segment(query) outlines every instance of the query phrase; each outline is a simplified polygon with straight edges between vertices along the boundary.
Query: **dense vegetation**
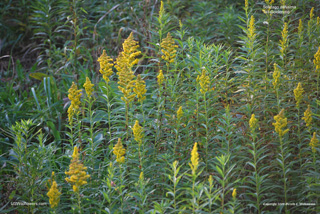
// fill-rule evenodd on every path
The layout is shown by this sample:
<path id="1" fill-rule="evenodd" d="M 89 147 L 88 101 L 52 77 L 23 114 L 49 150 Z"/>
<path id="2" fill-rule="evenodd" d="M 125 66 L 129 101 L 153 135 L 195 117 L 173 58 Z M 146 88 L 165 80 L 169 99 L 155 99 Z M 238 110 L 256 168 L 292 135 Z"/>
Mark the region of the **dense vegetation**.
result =
<path id="1" fill-rule="evenodd" d="M 282 1 L 181 0 L 171 1 L 134 0 L 128 1 L 5 0 L 0 2 L 0 82 L 0 152 L 0 199 L 0 213 L 267 213 L 320 213 L 319 139 L 320 135 L 320 17 L 320 6 L 318 0 Z"/>

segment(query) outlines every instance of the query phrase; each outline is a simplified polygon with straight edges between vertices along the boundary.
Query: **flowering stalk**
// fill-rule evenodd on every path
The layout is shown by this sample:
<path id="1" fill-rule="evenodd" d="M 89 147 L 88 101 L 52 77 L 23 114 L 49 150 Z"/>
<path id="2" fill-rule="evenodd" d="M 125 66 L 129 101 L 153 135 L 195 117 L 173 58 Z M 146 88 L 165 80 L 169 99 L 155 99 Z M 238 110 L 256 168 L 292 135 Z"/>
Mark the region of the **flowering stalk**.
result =
<path id="1" fill-rule="evenodd" d="M 296 102 L 296 107 L 298 111 L 298 142 L 299 140 L 298 146 L 299 154 L 300 166 L 302 166 L 301 151 L 301 135 L 300 118 L 300 104 L 302 100 L 303 96 L 304 90 L 302 87 L 300 82 L 299 81 L 297 88 L 294 89 L 294 94 Z M 302 176 L 302 170 L 300 170 L 301 174 Z"/>
<path id="2" fill-rule="evenodd" d="M 113 63 L 113 59 L 107 55 L 105 50 L 103 50 L 103 52 L 101 56 L 99 57 L 97 61 L 99 62 L 100 66 L 99 72 L 103 75 L 103 79 L 104 79 L 106 83 L 107 99 L 108 117 L 108 125 L 110 140 L 111 142 L 111 112 L 110 110 L 111 106 L 109 98 L 109 85 L 110 77 L 113 73 L 112 68 L 114 64 Z"/>
<path id="3" fill-rule="evenodd" d="M 128 140 L 129 130 L 128 132 L 129 126 L 129 105 L 133 100 L 136 95 L 133 93 L 134 83 L 135 83 L 134 79 L 135 75 L 133 74 L 132 67 L 138 63 L 139 59 L 135 58 L 141 54 L 141 51 L 138 51 L 139 46 L 138 42 L 134 40 L 133 35 L 133 33 L 130 33 L 130 36 L 124 41 L 123 46 L 123 52 L 120 53 L 118 57 L 116 62 L 116 66 L 115 66 L 118 71 L 119 81 L 118 80 L 119 87 L 118 85 L 119 90 L 124 94 L 121 98 L 125 103 L 125 111 L 126 123 L 125 127 L 126 131 L 126 137 Z"/>
<path id="4" fill-rule="evenodd" d="M 193 201 L 192 206 L 193 206 L 192 210 L 194 214 L 195 212 L 195 203 L 196 199 L 195 190 L 195 182 L 197 177 L 197 173 L 196 172 L 199 165 L 199 156 L 197 147 L 197 143 L 195 143 L 191 153 L 191 163 L 189 163 L 190 168 L 191 166 L 192 174 L 192 193 Z"/>
<path id="5" fill-rule="evenodd" d="M 269 53 L 270 47 L 269 43 L 270 29 L 270 25 L 272 14 L 273 13 L 270 13 L 271 8 L 273 3 L 274 3 L 274 0 L 265 0 L 266 3 L 268 7 L 269 7 L 265 13 L 267 17 L 266 26 L 267 24 L 267 32 L 265 48 L 265 73 L 264 77 L 265 91 L 266 95 L 268 92 L 268 78 L 269 58 Z M 264 99 L 264 105 L 267 106 L 266 101 L 266 99 Z M 266 111 L 265 112 L 266 114 Z"/>
<path id="6" fill-rule="evenodd" d="M 162 70 L 159 70 L 159 73 L 157 77 L 158 87 L 159 85 L 158 92 L 158 97 L 159 95 L 158 103 L 157 120 L 157 126 L 155 137 L 155 147 L 153 157 L 154 159 L 155 157 L 156 152 L 157 148 L 158 143 L 159 144 L 158 140 L 160 139 L 161 133 L 160 134 L 161 129 L 160 129 L 162 121 L 161 122 L 162 108 L 162 104 L 161 106 L 162 101 L 163 87 L 162 85 L 165 81 L 166 83 Z"/>
<path id="7" fill-rule="evenodd" d="M 176 149 L 178 141 L 179 131 L 179 130 L 181 123 L 181 119 L 183 115 L 183 112 L 182 107 L 181 105 L 177 111 L 177 115 L 176 130 L 176 136 L 174 146 L 173 156 L 174 155 L 175 157 L 176 153 Z"/>
<path id="8" fill-rule="evenodd" d="M 132 129 L 134 136 L 135 141 L 138 143 L 138 147 L 139 157 L 140 167 L 138 168 L 143 169 L 143 165 L 142 160 L 143 159 L 141 150 L 141 146 L 143 146 L 143 141 L 144 133 L 143 128 L 139 125 L 139 121 L 137 120 L 136 120 L 134 125 Z"/>
<path id="9" fill-rule="evenodd" d="M 143 102 L 146 98 L 146 96 L 144 96 L 147 91 L 146 88 L 145 81 L 141 79 L 140 73 L 137 77 L 137 80 L 135 81 L 135 85 L 133 89 L 134 93 L 135 93 L 138 100 L 139 103 L 140 101 L 141 112 L 143 116 L 143 126 L 145 123 L 145 117 L 143 109 Z"/>
<path id="10" fill-rule="evenodd" d="M 263 180 L 264 180 L 263 176 L 260 176 L 259 173 L 258 163 L 259 161 L 259 156 L 261 153 L 262 152 L 258 151 L 257 145 L 258 147 L 258 142 L 256 142 L 257 138 L 257 134 L 256 130 L 259 128 L 258 121 L 255 117 L 255 114 L 252 114 L 250 119 L 249 122 L 250 131 L 252 139 L 252 143 L 250 143 L 253 148 L 254 149 L 249 152 L 252 154 L 253 154 L 253 163 L 249 164 L 252 165 L 253 165 L 254 169 L 253 175 L 255 180 L 254 179 L 255 190 L 256 204 L 257 212 L 260 214 L 261 212 L 260 202 L 261 196 L 260 191 L 261 193 L 261 185 Z"/>
<path id="11" fill-rule="evenodd" d="M 275 91 L 276 89 L 277 103 L 278 111 L 280 111 L 280 107 L 279 92 L 280 78 L 281 74 L 277 64 L 275 62 L 274 64 L 273 80 L 273 82 L 272 83 L 274 87 Z"/>
<path id="12" fill-rule="evenodd" d="M 65 180 L 69 183 L 74 183 L 73 186 L 73 190 L 77 196 L 78 201 L 78 205 L 79 213 L 81 213 L 81 204 L 80 193 L 79 191 L 81 186 L 82 186 L 88 183 L 87 182 L 86 180 L 91 176 L 86 173 L 87 167 L 83 167 L 85 166 L 80 162 L 80 154 L 78 153 L 78 149 L 75 145 L 74 149 L 71 162 L 69 167 L 69 171 L 66 171 L 65 174 L 70 176 L 70 179 L 68 176 Z"/>
<path id="13" fill-rule="evenodd" d="M 280 56 L 283 62 L 283 66 L 286 72 L 286 54 L 288 46 L 289 41 L 288 40 L 288 25 L 286 21 L 284 24 L 284 25 L 283 29 L 281 33 L 282 36 L 280 42 Z"/>
<path id="14" fill-rule="evenodd" d="M 60 199 L 61 192 L 58 190 L 58 186 L 54 178 L 55 173 L 53 171 L 52 174 L 51 179 L 49 179 L 50 189 L 48 184 L 48 186 L 47 186 L 49 190 L 47 194 L 48 198 L 49 196 L 49 201 L 51 209 L 53 209 L 53 213 L 56 213 L 56 209 L 59 203 Z"/>
<path id="15" fill-rule="evenodd" d="M 206 141 L 205 145 L 206 155 L 205 161 L 206 165 L 206 170 L 208 173 L 208 146 L 209 142 L 208 141 L 209 135 L 208 124 L 209 126 L 208 120 L 207 105 L 206 94 L 210 89 L 210 77 L 206 74 L 206 70 L 204 69 L 203 69 L 201 77 L 199 74 L 197 77 L 197 81 L 199 82 L 200 86 L 200 92 L 202 93 L 204 101 L 205 106 L 205 110 L 206 132 Z"/>
<path id="16" fill-rule="evenodd" d="M 126 151 L 121 142 L 121 139 L 119 138 L 117 143 L 113 148 L 113 152 L 116 156 L 116 161 L 118 162 L 120 170 L 120 185 L 119 190 L 121 198 L 121 213 L 123 213 L 123 206 L 124 202 L 123 195 L 123 187 L 124 189 L 123 180 L 124 182 L 123 176 L 124 178 L 123 172 L 123 168 L 122 166 L 125 161 L 125 157 L 124 156 L 126 152 Z"/>
<path id="17" fill-rule="evenodd" d="M 290 130 L 288 129 L 284 129 L 287 125 L 287 118 L 285 118 L 284 111 L 284 109 L 282 109 L 279 113 L 278 115 L 274 116 L 275 123 L 273 123 L 276 132 L 278 133 L 280 142 L 280 161 L 281 159 L 280 167 L 282 168 L 283 178 L 284 195 L 285 203 L 285 213 L 287 213 L 287 205 L 286 205 L 288 201 L 287 198 L 287 178 L 286 173 L 287 175 L 287 169 L 285 161 L 285 157 L 287 156 L 284 152 L 284 147 L 283 136 Z"/>
<path id="18" fill-rule="evenodd" d="M 318 50 L 314 56 L 314 58 L 313 62 L 315 67 L 315 71 L 317 74 L 317 94 L 319 97 L 319 83 L 320 67 L 320 48 L 319 46 Z M 317 107 L 319 110 L 319 102 L 317 102 Z"/>
<path id="19" fill-rule="evenodd" d="M 302 118 L 305 122 L 308 129 L 310 136 L 311 134 L 311 130 L 312 116 L 312 112 L 309 104 L 308 107 L 306 111 L 304 113 L 304 117 Z"/>
<path id="20" fill-rule="evenodd" d="M 78 90 L 78 89 L 77 85 L 73 82 L 72 81 L 72 85 L 68 91 L 68 97 L 71 102 L 71 104 L 68 109 L 68 114 L 70 133 L 70 143 L 73 148 L 73 122 L 74 116 L 76 113 L 77 118 L 80 111 L 79 112 L 79 107 L 81 103 L 80 100 L 81 94 L 81 90 Z M 76 120 L 78 121 L 78 119 Z"/>
<path id="21" fill-rule="evenodd" d="M 93 91 L 94 91 L 93 86 L 94 88 L 94 83 L 93 85 L 88 77 L 86 77 L 86 81 L 84 85 L 83 85 L 85 89 L 87 95 L 88 109 L 88 114 L 90 126 L 89 131 L 90 136 L 91 152 L 91 159 L 92 169 L 92 173 L 93 175 L 94 165 L 94 147 L 93 132 L 93 128 L 92 111 L 92 106 L 94 99 L 92 95 Z"/>

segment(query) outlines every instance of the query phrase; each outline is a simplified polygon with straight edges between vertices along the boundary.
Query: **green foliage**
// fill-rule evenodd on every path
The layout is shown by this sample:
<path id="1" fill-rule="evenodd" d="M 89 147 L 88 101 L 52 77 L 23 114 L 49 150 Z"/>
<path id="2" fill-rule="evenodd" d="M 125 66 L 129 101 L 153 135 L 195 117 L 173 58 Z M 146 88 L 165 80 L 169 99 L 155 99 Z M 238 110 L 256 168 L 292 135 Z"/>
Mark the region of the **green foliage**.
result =
<path id="1" fill-rule="evenodd" d="M 319 75 L 313 62 L 320 43 L 320 21 L 316 17 L 320 10 L 314 1 L 287 2 L 287 6 L 297 6 L 286 14 L 269 14 L 262 11 L 267 4 L 279 6 L 281 2 L 262 1 L 258 2 L 248 1 L 248 7 L 242 2 L 219 0 L 210 1 L 182 0 L 163 2 L 163 10 L 160 2 L 144 1 L 125 1 L 7 0 L 0 3 L 0 82 L 0 152 L 1 181 L 0 190 L 1 203 L 0 213 L 18 212 L 37 213 L 305 213 L 319 213 L 319 144 L 315 138 L 320 139 Z M 123 42 L 132 31 L 139 46 L 138 63 L 128 69 L 134 73 L 133 81 L 127 87 L 135 86 L 138 74 L 145 85 L 145 100 L 138 100 L 137 96 L 127 103 L 122 100 L 123 94 L 118 87 L 118 71 L 113 65 L 109 83 L 104 81 L 99 71 L 98 58 L 104 50 L 115 62 L 123 48 Z M 79 149 L 80 159 L 86 174 L 90 176 L 77 192 L 65 179 L 71 164 L 75 145 Z M 57 184 L 57 189 L 61 192 L 59 206 L 53 210 L 49 205 L 48 193 L 53 177 Z M 166 61 L 163 42 L 169 31 L 175 44 L 172 61 Z M 273 125 L 281 109 L 285 109 L 286 126 L 280 129 L 290 129 L 283 137 Z M 196 170 L 190 170 L 191 150 L 197 142 L 199 159 Z M 300 105 L 296 105 L 294 90 L 300 82 L 304 90 Z M 307 127 L 303 115 L 310 104 L 312 123 Z M 91 80 L 93 93 L 88 97 L 84 86 L 87 77 Z M 118 139 L 123 143 L 121 149 L 123 160 L 115 156 Z M 134 125 L 136 121 L 142 129 L 141 140 L 137 140 Z M 70 116 L 70 103 L 77 103 L 79 111 Z M 78 90 L 79 97 L 71 96 L 70 87 L 74 83 Z M 275 70 L 279 70 L 278 85 L 274 84 Z M 257 126 L 252 127 L 252 114 L 258 119 Z M 12 202 L 27 202 L 26 206 L 15 206 Z M 160 69 L 163 74 L 163 82 L 159 84 Z M 287 36 L 283 29 L 286 22 L 288 26 Z M 313 6 L 315 15 L 310 18 L 310 11 Z M 298 203 L 310 203 L 304 207 Z M 300 18 L 302 28 L 298 29 Z"/>

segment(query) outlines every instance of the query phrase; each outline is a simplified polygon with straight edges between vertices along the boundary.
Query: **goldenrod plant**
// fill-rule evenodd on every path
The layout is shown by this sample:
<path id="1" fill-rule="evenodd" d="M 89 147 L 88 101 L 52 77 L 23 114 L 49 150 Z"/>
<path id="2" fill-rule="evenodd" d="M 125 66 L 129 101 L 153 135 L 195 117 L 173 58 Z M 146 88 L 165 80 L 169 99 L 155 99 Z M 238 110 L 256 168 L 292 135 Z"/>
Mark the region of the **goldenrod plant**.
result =
<path id="1" fill-rule="evenodd" d="M 202 0 L 124 1 L 92 1 L 16 0 L 12 1 L 0 1 L 0 171 L 0 205 L 2 213 L 152 213 L 157 214 L 198 213 L 319 213 L 319 116 L 320 39 L 320 9 L 315 0 L 209 1 Z"/>
<path id="2" fill-rule="evenodd" d="M 141 55 L 141 51 L 138 51 L 139 46 L 138 42 L 134 40 L 133 33 L 131 32 L 129 36 L 124 42 L 122 46 L 123 46 L 123 50 L 119 55 L 116 61 L 116 63 L 115 67 L 118 71 L 118 76 L 119 80 L 118 82 L 119 86 L 118 87 L 120 91 L 121 91 L 123 95 L 121 98 L 122 102 L 124 100 L 126 112 L 125 110 L 126 124 L 126 138 L 128 138 L 129 118 L 129 106 L 130 104 L 133 100 L 136 95 L 133 92 L 135 77 L 134 73 L 132 70 L 133 66 L 137 64 L 139 60 L 137 57 Z"/>
<path id="3" fill-rule="evenodd" d="M 195 184 L 197 178 L 201 173 L 202 169 L 199 174 L 198 172 L 197 174 L 197 170 L 199 166 L 199 158 L 198 147 L 198 143 L 196 142 L 193 147 L 192 151 L 191 152 L 191 157 L 190 159 L 191 163 L 189 163 L 190 169 L 191 167 L 192 174 L 190 175 L 192 179 L 192 188 L 190 188 L 190 190 L 192 198 L 191 202 L 192 206 L 192 213 L 195 213 L 198 208 L 199 204 L 198 199 L 199 199 L 198 195 L 199 197 L 198 191 L 197 193 L 196 182 Z"/>
<path id="4" fill-rule="evenodd" d="M 100 66 L 99 72 L 103 75 L 102 76 L 106 83 L 106 94 L 107 102 L 108 120 L 108 128 L 110 139 L 110 141 L 112 136 L 111 131 L 111 109 L 110 92 L 110 88 L 109 83 L 111 75 L 112 77 L 113 71 L 112 69 L 114 65 L 113 60 L 110 56 L 107 55 L 105 50 L 103 50 L 103 52 L 101 56 L 99 57 L 97 61 L 99 62 Z"/>
<path id="5" fill-rule="evenodd" d="M 75 195 L 77 196 L 78 208 L 79 213 L 82 213 L 81 199 L 80 194 L 80 190 L 81 186 L 87 184 L 87 179 L 90 178 L 90 175 L 86 173 L 87 167 L 86 167 L 81 163 L 80 158 L 80 156 L 77 145 L 76 147 L 75 145 L 74 149 L 71 162 L 69 166 L 69 171 L 65 171 L 65 174 L 71 177 L 66 177 L 65 179 L 67 182 L 72 184 L 72 188 Z"/>
<path id="6" fill-rule="evenodd" d="M 57 183 L 54 178 L 55 174 L 56 173 L 52 172 L 52 176 L 50 180 L 49 179 L 50 186 L 49 190 L 47 194 L 47 195 L 49 198 L 50 207 L 55 211 L 59 204 L 61 192 L 59 191 Z"/>
<path id="7" fill-rule="evenodd" d="M 280 149 L 278 161 L 279 167 L 282 172 L 281 176 L 282 178 L 281 180 L 282 186 L 281 188 L 283 192 L 283 199 L 285 204 L 284 205 L 280 205 L 278 209 L 282 210 L 284 206 L 284 212 L 287 213 L 289 212 L 287 202 L 288 204 L 288 195 L 289 197 L 288 191 L 290 191 L 288 180 L 291 164 L 288 159 L 289 155 L 287 154 L 290 152 L 290 148 L 288 148 L 288 144 L 284 138 L 285 134 L 289 132 L 289 129 L 285 128 L 287 127 L 287 118 L 286 118 L 284 113 L 284 109 L 282 109 L 279 113 L 279 114 L 273 117 L 276 122 L 272 124 L 275 128 L 275 132 L 278 134 L 280 143 L 279 144 L 279 151 Z"/>

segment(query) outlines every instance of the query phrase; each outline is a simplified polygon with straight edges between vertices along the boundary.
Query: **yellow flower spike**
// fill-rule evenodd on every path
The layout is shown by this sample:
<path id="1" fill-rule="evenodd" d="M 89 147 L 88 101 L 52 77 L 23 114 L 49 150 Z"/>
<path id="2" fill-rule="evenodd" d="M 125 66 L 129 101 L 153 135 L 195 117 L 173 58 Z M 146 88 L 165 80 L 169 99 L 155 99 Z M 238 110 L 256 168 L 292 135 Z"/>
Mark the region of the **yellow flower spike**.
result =
<path id="1" fill-rule="evenodd" d="M 180 106 L 177 112 L 177 118 L 179 122 L 181 118 L 182 118 L 183 114 L 182 106 Z"/>
<path id="2" fill-rule="evenodd" d="M 57 184 L 55 180 L 54 181 L 53 179 L 52 184 L 47 194 L 47 195 L 49 198 L 49 202 L 52 209 L 56 208 L 58 206 L 60 199 L 61 192 L 59 192 Z M 54 176 L 54 172 L 52 172 L 52 176 Z"/>
<path id="3" fill-rule="evenodd" d="M 280 75 L 281 75 L 280 71 L 276 63 L 274 63 L 274 69 L 273 76 L 273 80 L 272 85 L 273 83 L 275 90 L 279 85 L 280 79 Z"/>
<path id="4" fill-rule="evenodd" d="M 201 88 L 200 91 L 203 95 L 204 94 L 208 91 L 210 90 L 210 77 L 206 74 L 206 70 L 204 69 L 203 68 L 201 76 L 198 75 L 197 77 L 197 81 L 199 82 Z"/>
<path id="5" fill-rule="evenodd" d="M 161 43 L 161 50 L 164 55 L 162 55 L 162 59 L 163 59 L 168 63 L 173 63 L 175 59 L 177 50 L 175 49 L 179 47 L 176 44 L 175 46 L 175 42 L 172 37 L 170 33 L 170 31 L 167 35 L 167 36 Z"/>
<path id="6" fill-rule="evenodd" d="M 270 3 L 270 5 L 274 3 L 274 0 L 269 1 L 271 0 L 265 0 L 265 2 L 269 5 Z"/>
<path id="7" fill-rule="evenodd" d="M 105 50 L 103 50 L 103 52 L 101 56 L 99 57 L 97 61 L 100 63 L 100 68 L 99 72 L 103 75 L 103 78 L 106 82 L 107 84 L 110 80 L 109 78 L 113 73 L 112 68 L 114 64 L 113 63 L 113 59 L 107 55 Z"/>
<path id="8" fill-rule="evenodd" d="M 299 82 L 297 87 L 298 88 L 294 89 L 294 94 L 296 102 L 297 109 L 298 108 L 299 108 L 301 101 L 303 97 L 302 94 L 304 93 L 304 89 L 302 87 L 300 82 Z"/>
<path id="9" fill-rule="evenodd" d="M 319 143 L 318 145 L 319 141 L 316 136 L 316 132 L 314 132 L 313 135 L 312 139 L 311 139 L 309 144 L 311 148 L 313 153 L 317 152 L 316 151 L 316 149 L 319 145 Z"/>
<path id="10" fill-rule="evenodd" d="M 124 147 L 123 146 L 121 142 L 121 139 L 119 138 L 117 143 L 113 148 L 113 152 L 115 156 L 116 154 L 116 161 L 120 164 L 124 163 L 125 159 L 124 156 L 126 152 Z"/>
<path id="11" fill-rule="evenodd" d="M 179 20 L 179 26 L 181 30 L 183 27 L 183 25 L 180 19 Z M 319 18 L 319 17 L 318 16 L 318 18 Z"/>
<path id="12" fill-rule="evenodd" d="M 140 181 L 143 181 L 144 179 L 144 174 L 145 173 L 141 172 L 139 178 Z"/>
<path id="13" fill-rule="evenodd" d="M 236 188 L 234 188 L 232 194 L 233 199 L 235 200 L 236 199 L 237 191 L 236 193 Z"/>
<path id="14" fill-rule="evenodd" d="M 83 86 L 84 86 L 86 93 L 89 98 L 90 100 L 92 95 L 92 94 L 94 90 L 93 88 L 94 84 L 93 85 L 88 77 L 86 77 L 86 81 Z"/>
<path id="15" fill-rule="evenodd" d="M 314 56 L 315 60 L 314 58 L 313 62 L 316 69 L 315 72 L 320 72 L 320 48 L 319 46 L 318 50 Z"/>
<path id="16" fill-rule="evenodd" d="M 69 123 L 71 125 L 73 121 L 73 118 L 74 114 L 78 114 L 79 112 L 79 107 L 81 103 L 80 101 L 81 93 L 82 90 L 78 90 L 77 85 L 73 82 L 72 81 L 72 85 L 68 91 L 68 97 L 71 102 L 71 104 L 68 109 L 68 113 Z"/>
<path id="17" fill-rule="evenodd" d="M 255 117 L 255 114 L 253 114 L 252 113 L 251 118 L 249 122 L 249 125 L 251 130 L 251 134 L 252 132 L 253 134 L 258 127 L 258 121 Z"/>
<path id="18" fill-rule="evenodd" d="M 145 100 L 147 98 L 143 95 L 147 92 L 145 82 L 141 77 L 140 74 L 139 74 L 136 81 L 135 80 L 135 85 L 133 89 L 133 90 L 136 95 L 136 98 L 137 96 L 139 102 L 141 102 Z"/>
<path id="19" fill-rule="evenodd" d="M 164 80 L 164 76 L 162 70 L 161 71 L 160 69 L 159 74 L 157 77 L 157 81 L 159 86 L 161 86 Z"/>
<path id="20" fill-rule="evenodd" d="M 123 46 L 123 52 L 122 52 L 124 57 L 128 60 L 128 62 L 127 67 L 131 69 L 134 65 L 138 63 L 139 59 L 136 59 L 137 56 L 141 55 L 141 51 L 136 50 L 140 47 L 137 41 L 134 40 L 133 33 L 131 32 L 128 38 L 124 41 Z"/>
<path id="21" fill-rule="evenodd" d="M 249 5 L 248 4 L 248 0 L 245 0 L 245 9 L 247 10 Z"/>
<path id="22" fill-rule="evenodd" d="M 306 122 L 306 126 L 309 127 L 310 127 L 312 120 L 312 112 L 310 108 L 310 105 L 308 105 L 308 107 L 306 111 L 304 113 L 304 117 L 302 119 Z"/>
<path id="23" fill-rule="evenodd" d="M 278 115 L 274 116 L 274 121 L 275 119 L 276 123 L 273 123 L 274 127 L 275 127 L 275 131 L 277 132 L 281 139 L 289 130 L 290 129 L 283 130 L 287 125 L 287 118 L 285 118 L 284 113 L 284 109 L 282 109 Z"/>
<path id="24" fill-rule="evenodd" d="M 143 129 L 139 124 L 138 120 L 136 120 L 134 125 L 132 129 L 133 130 L 134 138 L 139 144 L 140 145 L 142 144 L 142 140 L 144 136 L 143 131 Z"/>
<path id="25" fill-rule="evenodd" d="M 73 186 L 73 191 L 75 192 L 79 192 L 79 188 L 83 185 L 88 183 L 87 182 L 86 180 L 91 176 L 84 171 L 87 170 L 87 167 L 83 167 L 85 166 L 80 162 L 80 155 L 78 151 L 78 149 L 75 145 L 74 149 L 71 162 L 69 166 L 69 171 L 67 172 L 65 172 L 65 174 L 70 176 L 70 178 L 67 177 L 65 180 L 69 183 L 74 183 Z"/>
<path id="26" fill-rule="evenodd" d="M 299 19 L 298 33 L 300 36 L 303 30 L 303 26 L 302 21 L 303 20 Z"/>
<path id="27" fill-rule="evenodd" d="M 197 141 L 194 145 L 194 146 L 191 153 L 191 164 L 189 163 L 190 166 L 192 170 L 192 171 L 194 175 L 198 167 L 199 163 L 199 155 L 197 151 Z"/>
<path id="28" fill-rule="evenodd" d="M 255 24 L 255 19 L 253 15 L 252 15 L 249 22 L 249 26 L 248 30 L 249 34 L 248 32 L 248 37 L 250 41 L 253 41 L 256 35 L 255 31 L 256 31 L 254 24 Z"/>
<path id="29" fill-rule="evenodd" d="M 213 182 L 213 180 L 212 175 L 210 175 L 208 180 L 210 188 L 211 186 L 212 188 Z"/>
<path id="30" fill-rule="evenodd" d="M 314 15 L 314 7 L 312 7 L 310 11 L 310 20 L 312 20 Z"/>
<path id="31" fill-rule="evenodd" d="M 320 25 L 320 17 L 317 17 L 317 25 L 316 23 L 317 27 Z"/>
<path id="32" fill-rule="evenodd" d="M 163 1 L 161 1 L 159 13 L 159 19 L 161 20 L 164 14 L 164 8 Z"/>
<path id="33" fill-rule="evenodd" d="M 282 36 L 282 39 L 280 41 L 280 47 L 281 45 L 280 51 L 283 55 L 284 54 L 288 46 L 288 25 L 286 21 L 284 24 L 283 31 L 281 32 Z"/>
<path id="34" fill-rule="evenodd" d="M 141 54 L 141 52 L 137 50 L 139 47 L 138 42 L 133 39 L 133 33 L 131 32 L 129 37 L 124 41 L 123 46 L 123 52 L 120 53 L 116 61 L 116 63 L 115 67 L 118 71 L 119 81 L 118 80 L 119 87 L 118 85 L 119 90 L 123 93 L 123 97 L 120 98 L 127 104 L 131 102 L 134 98 L 136 95 L 131 93 L 133 92 L 132 91 L 134 86 L 134 74 L 132 70 L 133 66 L 138 63 L 139 59 L 136 59 L 137 56 Z"/>

